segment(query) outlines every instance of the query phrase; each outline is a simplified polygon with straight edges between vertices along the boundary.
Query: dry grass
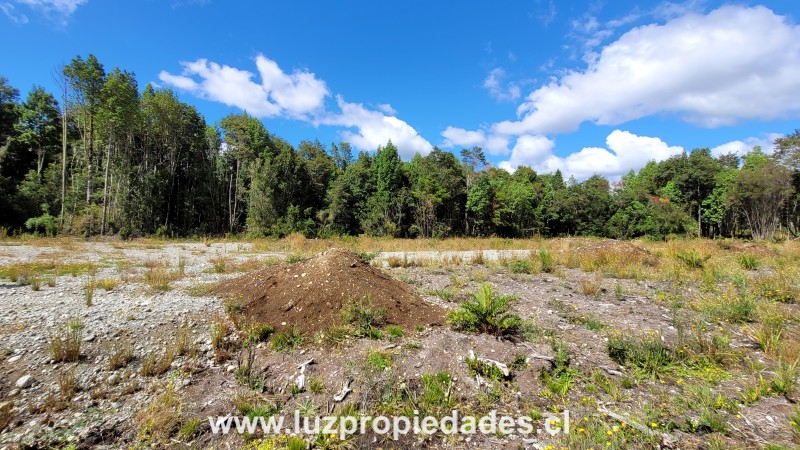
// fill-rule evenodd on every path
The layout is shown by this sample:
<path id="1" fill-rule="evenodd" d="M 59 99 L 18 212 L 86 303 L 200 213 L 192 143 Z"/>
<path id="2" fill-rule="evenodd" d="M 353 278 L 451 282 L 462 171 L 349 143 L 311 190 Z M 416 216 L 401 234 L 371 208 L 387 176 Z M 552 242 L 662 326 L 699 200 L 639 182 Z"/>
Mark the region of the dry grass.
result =
<path id="1" fill-rule="evenodd" d="M 171 290 L 171 283 L 184 277 L 179 271 L 173 271 L 165 267 L 161 266 L 159 267 L 152 267 L 147 270 L 144 275 L 144 282 L 152 289 L 161 292 Z"/>
<path id="2" fill-rule="evenodd" d="M 61 327 L 55 334 L 51 336 L 49 343 L 49 348 L 51 356 L 56 362 L 76 362 L 80 359 L 82 339 L 82 332 L 83 326 L 81 322 L 76 320 L 69 323 Z"/>
<path id="3" fill-rule="evenodd" d="M 110 370 L 116 370 L 124 367 L 134 359 L 134 349 L 133 342 L 128 338 L 122 338 L 113 341 L 110 345 L 108 351 L 109 357 L 109 361 L 108 365 Z"/>
<path id="4" fill-rule="evenodd" d="M 70 402 L 79 388 L 76 378 L 76 368 L 74 367 L 69 369 L 65 369 L 60 372 L 58 378 L 60 400 L 64 402 Z"/>
<path id="5" fill-rule="evenodd" d="M 160 352 L 154 351 L 147 354 L 142 358 L 141 374 L 144 376 L 157 376 L 167 372 L 170 368 L 176 355 L 175 349 L 171 346 L 167 346 Z"/>
<path id="6" fill-rule="evenodd" d="M 579 285 L 580 291 L 583 295 L 594 295 L 600 290 L 602 282 L 602 276 L 600 272 L 596 272 L 591 276 L 582 276 L 579 281 Z"/>
<path id="7" fill-rule="evenodd" d="M 138 413 L 136 417 L 136 421 L 139 428 L 138 441 L 156 447 L 166 443 L 172 435 L 178 431 L 181 423 L 181 416 L 182 404 L 178 396 L 175 392 L 173 386 L 168 386 L 164 392 L 159 396 L 149 405 Z"/>

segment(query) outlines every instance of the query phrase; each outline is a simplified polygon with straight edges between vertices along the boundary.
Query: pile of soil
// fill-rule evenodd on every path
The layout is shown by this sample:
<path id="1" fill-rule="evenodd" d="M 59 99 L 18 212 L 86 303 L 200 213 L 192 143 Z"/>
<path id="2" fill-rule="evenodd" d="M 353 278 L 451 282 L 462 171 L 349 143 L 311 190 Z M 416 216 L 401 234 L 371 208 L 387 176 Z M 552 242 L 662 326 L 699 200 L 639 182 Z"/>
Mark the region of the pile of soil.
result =
<path id="1" fill-rule="evenodd" d="M 283 264 L 265 269 L 223 282 L 217 289 L 218 294 L 235 297 L 241 302 L 246 319 L 272 325 L 278 330 L 295 327 L 307 334 L 312 334 L 342 323 L 341 312 L 343 306 L 352 301 L 358 302 L 370 297 L 372 308 L 384 308 L 387 323 L 407 328 L 419 325 L 442 324 L 446 312 L 439 307 L 428 304 L 408 285 L 392 278 L 361 260 L 355 253 L 339 249 L 330 249 L 310 259 L 294 264 Z"/>

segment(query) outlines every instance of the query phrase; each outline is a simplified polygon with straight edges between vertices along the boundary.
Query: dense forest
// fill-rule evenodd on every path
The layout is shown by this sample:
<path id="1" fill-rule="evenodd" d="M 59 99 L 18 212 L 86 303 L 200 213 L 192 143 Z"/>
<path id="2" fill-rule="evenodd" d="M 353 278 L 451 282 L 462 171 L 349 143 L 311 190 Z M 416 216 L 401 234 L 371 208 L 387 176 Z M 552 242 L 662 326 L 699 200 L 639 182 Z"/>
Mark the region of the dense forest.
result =
<path id="1" fill-rule="evenodd" d="M 489 165 L 481 148 L 462 149 L 459 155 L 437 149 L 404 163 L 391 141 L 372 152 L 354 155 L 347 142 L 325 146 L 317 140 L 303 142 L 296 148 L 268 131 L 261 121 L 242 112 L 209 126 L 195 108 L 180 101 L 172 91 L 147 85 L 141 92 L 133 73 L 115 68 L 108 72 L 94 56 L 77 57 L 55 72 L 59 90 L 55 94 L 34 86 L 25 99 L 0 76 L 0 226 L 5 234 L 21 233 L 90 235 L 117 234 L 124 238 L 133 235 L 184 236 L 233 233 L 282 236 L 296 231 L 310 236 L 353 235 L 363 234 L 402 237 L 497 236 L 509 237 L 587 235 L 621 238 L 696 235 L 710 237 L 793 238 L 800 232 L 800 130 L 776 141 L 773 155 L 756 148 L 742 157 L 732 154 L 714 157 L 708 149 L 696 149 L 631 172 L 615 183 L 596 175 L 584 181 L 564 180 L 562 173 L 541 174 L 522 166 L 512 174 Z"/>

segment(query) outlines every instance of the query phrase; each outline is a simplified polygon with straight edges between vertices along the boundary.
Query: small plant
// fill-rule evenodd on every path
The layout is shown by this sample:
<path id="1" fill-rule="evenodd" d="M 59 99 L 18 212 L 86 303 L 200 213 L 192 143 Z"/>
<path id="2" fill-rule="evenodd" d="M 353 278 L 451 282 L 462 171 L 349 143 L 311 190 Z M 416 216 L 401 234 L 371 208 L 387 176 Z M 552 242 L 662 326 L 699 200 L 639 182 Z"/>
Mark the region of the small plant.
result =
<path id="1" fill-rule="evenodd" d="M 584 295 L 590 296 L 591 295 L 595 295 L 600 289 L 602 281 L 602 278 L 599 272 L 595 272 L 595 274 L 591 277 L 586 276 L 582 277 L 579 281 L 580 292 Z"/>
<path id="2" fill-rule="evenodd" d="M 683 250 L 674 255 L 680 260 L 687 266 L 691 268 L 702 268 L 706 261 L 710 260 L 710 255 L 701 255 L 694 249 L 689 250 Z"/>
<path id="3" fill-rule="evenodd" d="M 292 327 L 287 330 L 275 333 L 271 340 L 271 347 L 276 351 L 290 351 L 302 344 L 304 340 L 302 333 L 296 327 Z"/>
<path id="4" fill-rule="evenodd" d="M 255 344 L 268 341 L 270 337 L 274 332 L 274 327 L 267 324 L 261 323 L 252 323 L 247 327 L 246 332 L 246 337 L 245 339 L 246 345 L 251 344 Z"/>
<path id="5" fill-rule="evenodd" d="M 392 366 L 394 359 L 394 354 L 388 351 L 379 350 L 377 351 L 373 351 L 368 354 L 367 365 L 371 368 L 376 371 L 383 371 L 388 368 Z"/>
<path id="6" fill-rule="evenodd" d="M 64 326 L 50 338 L 50 352 L 53 359 L 57 362 L 76 362 L 80 359 L 83 324 L 78 321 L 73 321 Z"/>
<path id="7" fill-rule="evenodd" d="M 61 402 L 70 402 L 75 394 L 78 390 L 78 387 L 75 374 L 77 369 L 73 367 L 74 368 L 62 370 L 59 375 L 58 379 Z"/>
<path id="8" fill-rule="evenodd" d="M 134 350 L 133 343 L 127 338 L 123 338 L 112 341 L 109 350 L 109 370 L 116 370 L 126 366 L 130 362 L 134 359 Z"/>
<path id="9" fill-rule="evenodd" d="M 178 330 L 175 339 L 175 351 L 178 356 L 186 355 L 195 356 L 197 350 L 191 338 L 188 322 L 184 322 L 182 326 Z"/>
<path id="10" fill-rule="evenodd" d="M 216 351 L 225 350 L 226 345 L 225 338 L 230 331 L 230 327 L 223 317 L 217 314 L 213 317 L 211 327 L 210 335 L 212 348 Z"/>
<path id="11" fill-rule="evenodd" d="M 148 446 L 158 447 L 161 444 L 165 444 L 174 433 L 180 429 L 181 421 L 180 412 L 182 408 L 181 401 L 175 392 L 173 387 L 169 386 L 166 390 L 149 405 L 137 414 L 136 420 L 139 427 L 138 440 Z"/>
<path id="12" fill-rule="evenodd" d="M 32 278 L 28 281 L 30 281 L 31 289 L 34 291 L 39 291 L 41 288 L 41 280 L 38 278 Z"/>
<path id="13" fill-rule="evenodd" d="M 354 301 L 350 301 L 346 303 L 341 312 L 344 322 L 354 328 L 354 335 L 361 337 L 380 338 L 380 331 L 378 328 L 386 323 L 385 312 L 385 308 L 373 308 L 372 301 L 370 296 L 366 296 L 362 301 L 358 302 Z"/>
<path id="14" fill-rule="evenodd" d="M 772 391 L 780 395 L 791 396 L 796 389 L 798 380 L 798 360 L 790 364 L 780 360 L 775 370 L 775 375 L 771 384 Z"/>
<path id="15" fill-rule="evenodd" d="M 450 311 L 447 315 L 447 321 L 455 330 L 470 331 L 492 334 L 498 336 L 518 333 L 522 320 L 517 316 L 509 311 L 511 302 L 516 301 L 516 297 L 496 294 L 491 284 L 485 283 L 478 292 L 473 294 L 473 298 L 463 302 L 458 310 Z"/>
<path id="16" fill-rule="evenodd" d="M 324 392 L 325 388 L 323 381 L 320 377 L 315 376 L 309 378 L 307 386 L 308 386 L 308 391 L 313 394 L 318 394 Z"/>
<path id="17" fill-rule="evenodd" d="M 508 267 L 511 273 L 522 274 L 531 274 L 533 271 L 533 266 L 530 260 L 524 259 L 513 259 L 508 262 Z"/>
<path id="18" fill-rule="evenodd" d="M 386 327 L 386 332 L 390 340 L 393 340 L 401 338 L 404 334 L 403 330 L 400 326 L 392 325 L 391 325 Z"/>
<path id="19" fill-rule="evenodd" d="M 227 265 L 228 267 L 230 258 L 223 256 L 211 258 L 210 257 L 209 261 L 212 265 L 213 272 L 219 274 L 226 273 Z"/>
<path id="20" fill-rule="evenodd" d="M 471 357 L 467 357 L 465 361 L 471 373 L 475 375 L 479 375 L 490 380 L 501 381 L 505 379 L 506 377 L 502 370 L 493 364 L 485 362 L 479 359 L 477 355 Z"/>
<path id="21" fill-rule="evenodd" d="M 654 378 L 669 368 L 673 361 L 672 354 L 662 341 L 660 335 L 653 333 L 641 338 L 626 337 L 621 334 L 613 334 L 608 337 L 607 350 L 610 358 L 622 365 L 631 366 Z"/>
<path id="22" fill-rule="evenodd" d="M 746 270 L 755 270 L 759 267 L 759 262 L 758 258 L 754 255 L 747 253 L 740 255 L 737 259 L 738 263 Z"/>
<path id="23" fill-rule="evenodd" d="M 762 350 L 768 354 L 773 354 L 779 347 L 787 319 L 778 311 L 773 307 L 765 307 L 759 314 L 758 323 L 754 326 L 748 326 L 750 334 L 759 344 Z"/>
<path id="24" fill-rule="evenodd" d="M 194 417 L 189 419 L 184 423 L 181 426 L 178 433 L 178 438 L 183 439 L 190 439 L 196 435 L 200 429 L 203 422 L 201 418 L 197 417 Z"/>
<path id="25" fill-rule="evenodd" d="M 91 282 L 86 283 L 84 287 L 85 301 L 86 306 L 90 306 L 89 307 L 93 305 L 93 297 L 95 286 L 94 281 L 89 281 Z"/>
<path id="26" fill-rule="evenodd" d="M 293 253 L 287 257 L 287 262 L 290 264 L 294 264 L 302 261 L 306 259 L 304 255 L 296 253 Z"/>
<path id="27" fill-rule="evenodd" d="M 548 249 L 542 248 L 539 251 L 539 259 L 541 267 L 542 272 L 548 273 L 552 273 L 554 268 L 554 264 L 553 259 Z"/>
<path id="28" fill-rule="evenodd" d="M 142 358 L 142 363 L 141 372 L 142 376 L 157 376 L 166 373 L 170 368 L 174 360 L 175 352 L 171 347 L 166 347 L 162 353 L 153 352 L 149 353 Z"/>

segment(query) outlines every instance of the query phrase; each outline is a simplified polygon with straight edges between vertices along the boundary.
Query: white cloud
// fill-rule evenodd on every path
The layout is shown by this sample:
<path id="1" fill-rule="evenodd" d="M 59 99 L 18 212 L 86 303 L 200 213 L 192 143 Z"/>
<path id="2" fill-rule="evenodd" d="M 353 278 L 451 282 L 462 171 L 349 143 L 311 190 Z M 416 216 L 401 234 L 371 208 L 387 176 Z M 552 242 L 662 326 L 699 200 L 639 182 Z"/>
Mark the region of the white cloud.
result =
<path id="1" fill-rule="evenodd" d="M 0 9 L 10 20 L 19 25 L 23 25 L 28 23 L 29 21 L 28 17 L 25 14 L 17 12 L 15 7 L 12 3 L 5 2 L 0 4 Z"/>
<path id="2" fill-rule="evenodd" d="M 485 152 L 491 155 L 503 155 L 508 153 L 509 137 L 502 135 L 487 133 L 482 130 L 472 131 L 450 126 L 441 133 L 444 138 L 441 147 L 448 148 L 459 147 L 463 148 L 479 146 L 483 148 Z"/>
<path id="3" fill-rule="evenodd" d="M 608 177 L 616 177 L 624 174 L 632 169 L 638 170 L 651 160 L 661 161 L 684 151 L 683 147 L 669 146 L 659 138 L 639 136 L 626 131 L 614 130 L 606 139 L 607 148 L 588 147 L 564 157 L 555 156 L 552 152 L 555 142 L 542 136 L 524 135 L 519 137 L 509 159 L 500 163 L 501 168 L 512 171 L 521 165 L 527 165 L 540 172 L 553 172 L 560 169 L 565 176 L 574 176 L 578 179 L 584 179 L 596 174 Z"/>
<path id="4" fill-rule="evenodd" d="M 775 149 L 774 142 L 775 140 L 784 136 L 783 134 L 773 133 L 767 133 L 760 137 L 751 137 L 741 140 L 732 141 L 718 146 L 711 149 L 711 153 L 716 157 L 725 154 L 733 153 L 737 155 L 741 156 L 751 151 L 754 147 L 759 146 L 764 152 L 769 154 L 773 153 Z"/>
<path id="5" fill-rule="evenodd" d="M 416 130 L 405 122 L 393 116 L 387 116 L 382 112 L 368 109 L 359 103 L 348 103 L 341 96 L 337 96 L 337 103 L 340 109 L 340 113 L 333 113 L 319 119 L 318 124 L 356 128 L 356 132 L 346 130 L 341 132 L 342 137 L 356 148 L 362 150 L 371 151 L 391 140 L 402 158 L 408 159 L 417 153 L 424 155 L 428 154 L 432 149 L 432 145 L 418 134 Z"/>
<path id="6" fill-rule="evenodd" d="M 13 21 L 20 25 L 28 24 L 28 16 L 22 12 L 18 12 L 14 4 L 21 5 L 32 11 L 37 12 L 54 21 L 65 26 L 69 18 L 80 6 L 86 4 L 87 0 L 13 0 L 9 2 L 0 3 L 0 10 Z"/>
<path id="7" fill-rule="evenodd" d="M 561 133 L 575 130 L 584 120 L 603 125 L 614 125 L 656 114 L 674 114 L 691 123 L 706 127 L 729 125 L 748 119 L 765 120 L 789 117 L 800 113 L 800 104 L 794 100 L 800 96 L 800 29 L 765 7 L 724 6 L 706 15 L 689 13 L 660 25 L 654 24 L 635 28 L 603 48 L 585 70 L 572 72 L 532 92 L 517 109 L 520 120 L 500 122 L 492 128 L 495 133 L 512 135 Z M 591 21 L 581 25 L 586 32 L 594 29 Z"/>
<path id="8" fill-rule="evenodd" d="M 200 97 L 243 109 L 256 116 L 265 118 L 279 116 L 299 118 L 321 109 L 329 92 L 324 82 L 316 78 L 314 74 L 307 71 L 296 71 L 291 74 L 284 73 L 276 63 L 262 55 L 258 55 L 255 60 L 262 83 L 253 82 L 254 73 L 202 59 L 196 61 L 182 63 L 184 69 L 181 75 L 174 75 L 163 70 L 159 75 L 160 80 L 179 89 L 188 91 Z"/>
<path id="9" fill-rule="evenodd" d="M 482 87 L 488 90 L 491 96 L 498 101 L 516 101 L 521 95 L 521 90 L 519 85 L 514 82 L 504 83 L 504 79 L 506 75 L 504 69 L 499 67 L 490 71 L 486 79 L 485 79 Z"/>
<path id="10" fill-rule="evenodd" d="M 375 105 L 376 108 L 381 111 L 387 114 L 392 116 L 397 115 L 397 111 L 389 104 L 385 104 L 379 104 Z"/>

